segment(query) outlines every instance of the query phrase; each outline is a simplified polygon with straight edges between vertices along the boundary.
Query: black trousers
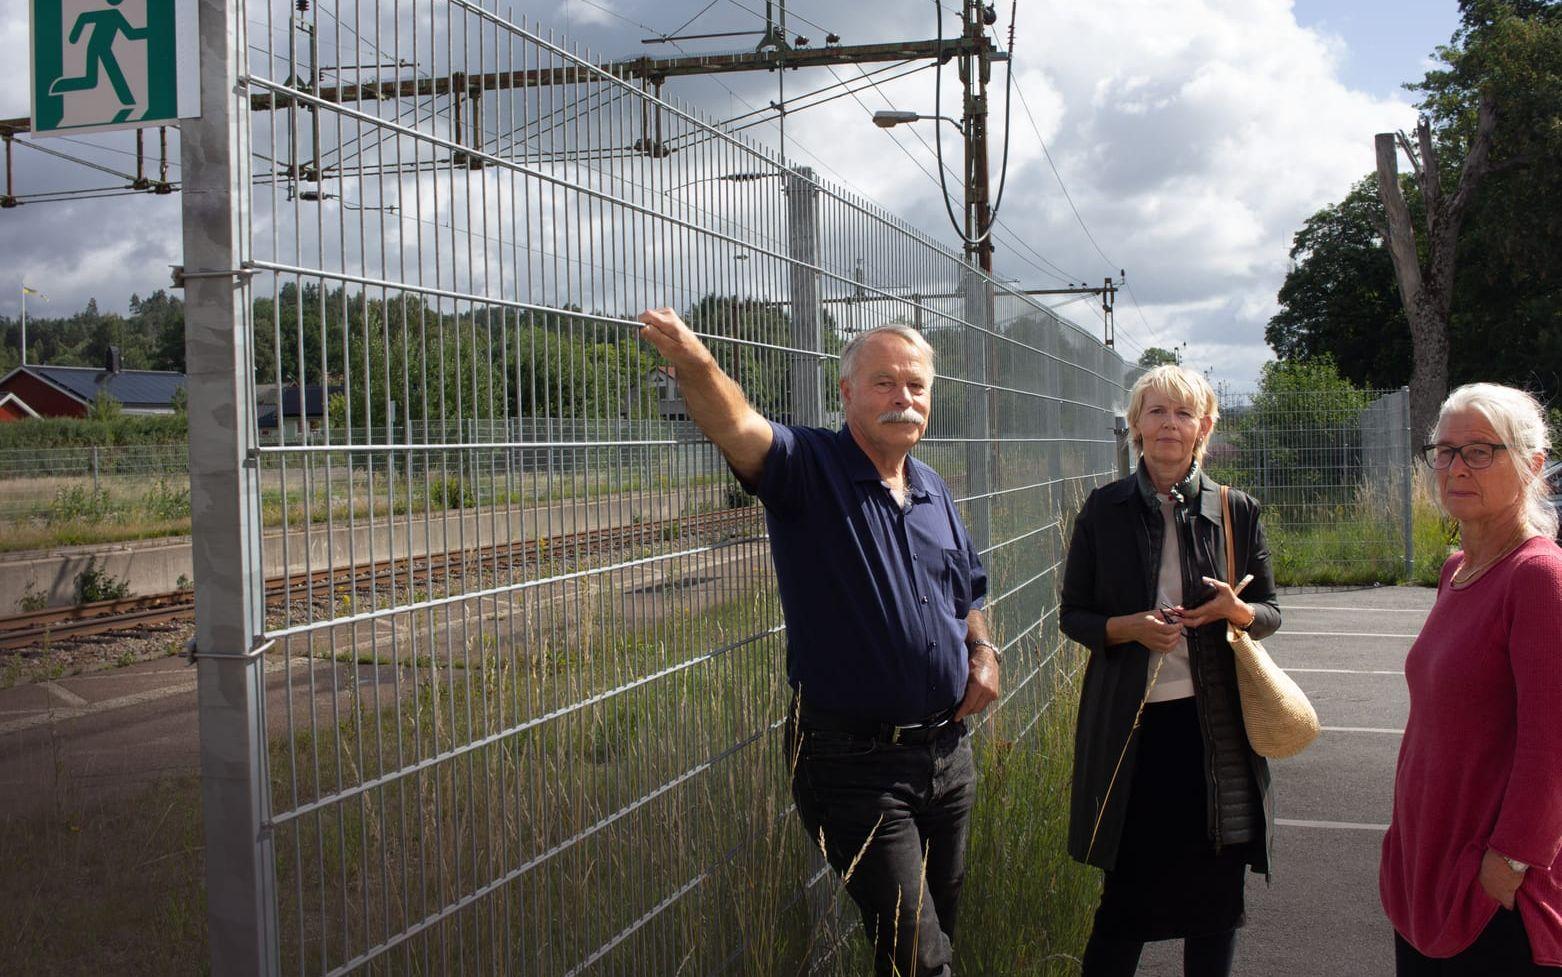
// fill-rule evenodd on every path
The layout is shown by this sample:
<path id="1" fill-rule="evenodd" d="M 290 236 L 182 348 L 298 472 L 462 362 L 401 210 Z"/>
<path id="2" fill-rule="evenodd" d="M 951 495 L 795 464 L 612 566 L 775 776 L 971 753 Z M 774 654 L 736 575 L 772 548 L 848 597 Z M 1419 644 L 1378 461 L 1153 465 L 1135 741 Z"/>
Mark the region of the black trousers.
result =
<path id="1" fill-rule="evenodd" d="M 789 723 L 788 761 L 795 759 L 792 787 L 800 818 L 812 844 L 822 844 L 830 865 L 845 878 L 845 888 L 862 913 L 865 934 L 874 948 L 875 972 L 881 977 L 949 977 L 959 897 L 964 875 L 969 818 L 974 798 L 974 767 L 970 743 L 962 724 L 948 725 L 929 742 L 917 745 L 889 744 L 851 733 L 810 729 L 805 720 L 800 729 Z"/>
<path id="2" fill-rule="evenodd" d="M 1470 947 L 1451 958 L 1431 958 L 1420 953 L 1399 934 L 1395 933 L 1396 977 L 1557 977 L 1562 974 L 1562 968 L 1543 966 L 1534 963 L 1530 943 L 1521 916 L 1515 911 L 1499 909 L 1493 919 Z"/>

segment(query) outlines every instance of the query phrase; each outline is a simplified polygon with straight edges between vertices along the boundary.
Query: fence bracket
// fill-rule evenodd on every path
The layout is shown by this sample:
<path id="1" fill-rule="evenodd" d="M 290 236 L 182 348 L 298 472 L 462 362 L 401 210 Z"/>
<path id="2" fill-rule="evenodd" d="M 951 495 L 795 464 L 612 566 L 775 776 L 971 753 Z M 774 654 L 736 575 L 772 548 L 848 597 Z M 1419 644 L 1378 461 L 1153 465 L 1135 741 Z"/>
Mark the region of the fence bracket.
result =
<path id="1" fill-rule="evenodd" d="M 171 265 L 172 288 L 184 288 L 187 280 L 202 278 L 235 278 L 246 281 L 256 274 L 256 269 L 244 267 L 226 270 L 188 271 L 181 265 Z"/>
<path id="2" fill-rule="evenodd" d="M 193 665 L 200 659 L 250 661 L 262 656 L 276 644 L 275 638 L 259 642 L 246 652 L 236 653 L 210 652 L 202 652 L 198 650 L 195 639 L 191 638 L 185 643 L 184 652 L 189 664 Z"/>

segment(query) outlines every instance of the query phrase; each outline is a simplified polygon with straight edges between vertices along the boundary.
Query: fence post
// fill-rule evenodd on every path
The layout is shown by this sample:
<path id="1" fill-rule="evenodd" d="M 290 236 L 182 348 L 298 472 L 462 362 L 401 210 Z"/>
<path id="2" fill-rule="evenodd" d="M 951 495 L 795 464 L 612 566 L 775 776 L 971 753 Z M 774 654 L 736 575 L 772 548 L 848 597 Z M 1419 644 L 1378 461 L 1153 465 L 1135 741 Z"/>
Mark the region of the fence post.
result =
<path id="1" fill-rule="evenodd" d="M 819 191 L 814 182 L 814 170 L 800 166 L 792 169 L 785 177 L 784 190 L 787 198 L 789 277 L 793 349 L 822 352 L 819 307 L 818 251 Z M 822 395 L 822 360 L 816 355 L 793 353 L 790 364 L 790 391 L 792 423 L 813 426 L 823 424 Z"/>
<path id="2" fill-rule="evenodd" d="M 1409 388 L 1404 386 L 1401 390 L 1402 415 L 1405 449 L 1401 456 L 1403 461 L 1402 478 L 1402 525 L 1404 541 L 1404 570 L 1406 582 L 1412 582 L 1414 570 L 1414 524 L 1413 495 L 1415 447 L 1411 423 Z"/>
<path id="3" fill-rule="evenodd" d="M 195 660 L 197 676 L 208 929 L 213 974 L 261 977 L 279 972 L 274 863 L 270 831 L 263 653 L 264 611 L 255 412 L 249 323 L 249 286 L 243 263 L 248 257 L 248 90 L 238 83 L 243 31 L 242 0 L 199 0 L 200 116 L 182 123 L 183 226 L 193 565 L 196 608 Z"/>
<path id="4" fill-rule="evenodd" d="M 989 281 L 973 266 L 967 266 L 963 275 L 966 387 L 966 457 L 967 473 L 966 496 L 969 500 L 966 524 L 974 545 L 980 553 L 991 547 L 991 504 L 990 471 L 993 464 L 989 417 L 993 392 L 990 388 L 991 367 L 988 340 L 992 325 Z"/>
<path id="5" fill-rule="evenodd" d="M 99 447 L 95 445 L 91 448 L 91 464 L 92 480 L 94 496 L 100 491 L 100 466 Z"/>
<path id="6" fill-rule="evenodd" d="M 1117 414 L 1114 418 L 1113 432 L 1116 442 L 1116 462 L 1118 477 L 1126 477 L 1130 472 L 1131 466 L 1130 443 L 1130 429 L 1125 415 Z"/>

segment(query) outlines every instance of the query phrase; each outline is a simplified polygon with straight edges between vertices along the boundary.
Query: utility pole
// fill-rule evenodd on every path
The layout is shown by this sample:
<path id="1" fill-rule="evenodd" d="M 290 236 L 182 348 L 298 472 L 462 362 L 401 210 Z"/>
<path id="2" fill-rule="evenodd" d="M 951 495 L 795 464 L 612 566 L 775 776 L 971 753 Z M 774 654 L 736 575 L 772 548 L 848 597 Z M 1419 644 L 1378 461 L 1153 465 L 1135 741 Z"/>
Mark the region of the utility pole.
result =
<path id="1" fill-rule="evenodd" d="M 1084 286 L 1050 289 L 1031 289 L 1023 290 L 1023 294 L 1032 295 L 1073 295 L 1088 294 L 1099 295 L 1101 299 L 1104 324 L 1103 344 L 1109 348 L 1115 348 L 1115 296 L 1126 275 L 1125 271 L 1120 269 L 1119 278 L 1115 280 L 1109 276 L 1104 279 L 1103 285 L 1098 287 Z"/>
<path id="2" fill-rule="evenodd" d="M 993 50 L 986 33 L 986 12 L 981 0 L 963 0 L 963 52 L 960 57 L 960 75 L 964 88 L 963 115 L 965 138 L 965 253 L 968 262 L 975 264 L 991 277 L 993 271 L 993 247 L 991 239 L 991 213 L 986 90 L 990 77 Z"/>

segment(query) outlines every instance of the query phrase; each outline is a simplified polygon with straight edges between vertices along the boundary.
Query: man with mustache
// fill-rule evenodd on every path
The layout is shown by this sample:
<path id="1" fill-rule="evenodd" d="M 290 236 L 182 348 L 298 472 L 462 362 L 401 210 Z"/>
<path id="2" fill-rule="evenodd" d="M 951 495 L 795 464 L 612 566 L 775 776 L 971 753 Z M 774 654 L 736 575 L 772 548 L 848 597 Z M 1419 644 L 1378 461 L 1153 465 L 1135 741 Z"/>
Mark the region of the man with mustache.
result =
<path id="1" fill-rule="evenodd" d="M 839 431 L 777 424 L 762 417 L 672 308 L 644 311 L 641 335 L 673 364 L 689 415 L 724 455 L 737 477 L 764 502 L 787 633 L 787 674 L 795 694 L 786 737 L 794 798 L 808 836 L 821 847 L 860 909 L 879 975 L 948 977 L 975 779 L 964 719 L 986 708 L 998 695 L 1000 652 L 991 639 L 982 613 L 987 577 L 947 486 L 931 468 L 908 455 L 927 429 L 934 373 L 932 347 L 909 325 L 884 326 L 855 336 L 841 352 L 840 392 L 846 423 Z"/>

